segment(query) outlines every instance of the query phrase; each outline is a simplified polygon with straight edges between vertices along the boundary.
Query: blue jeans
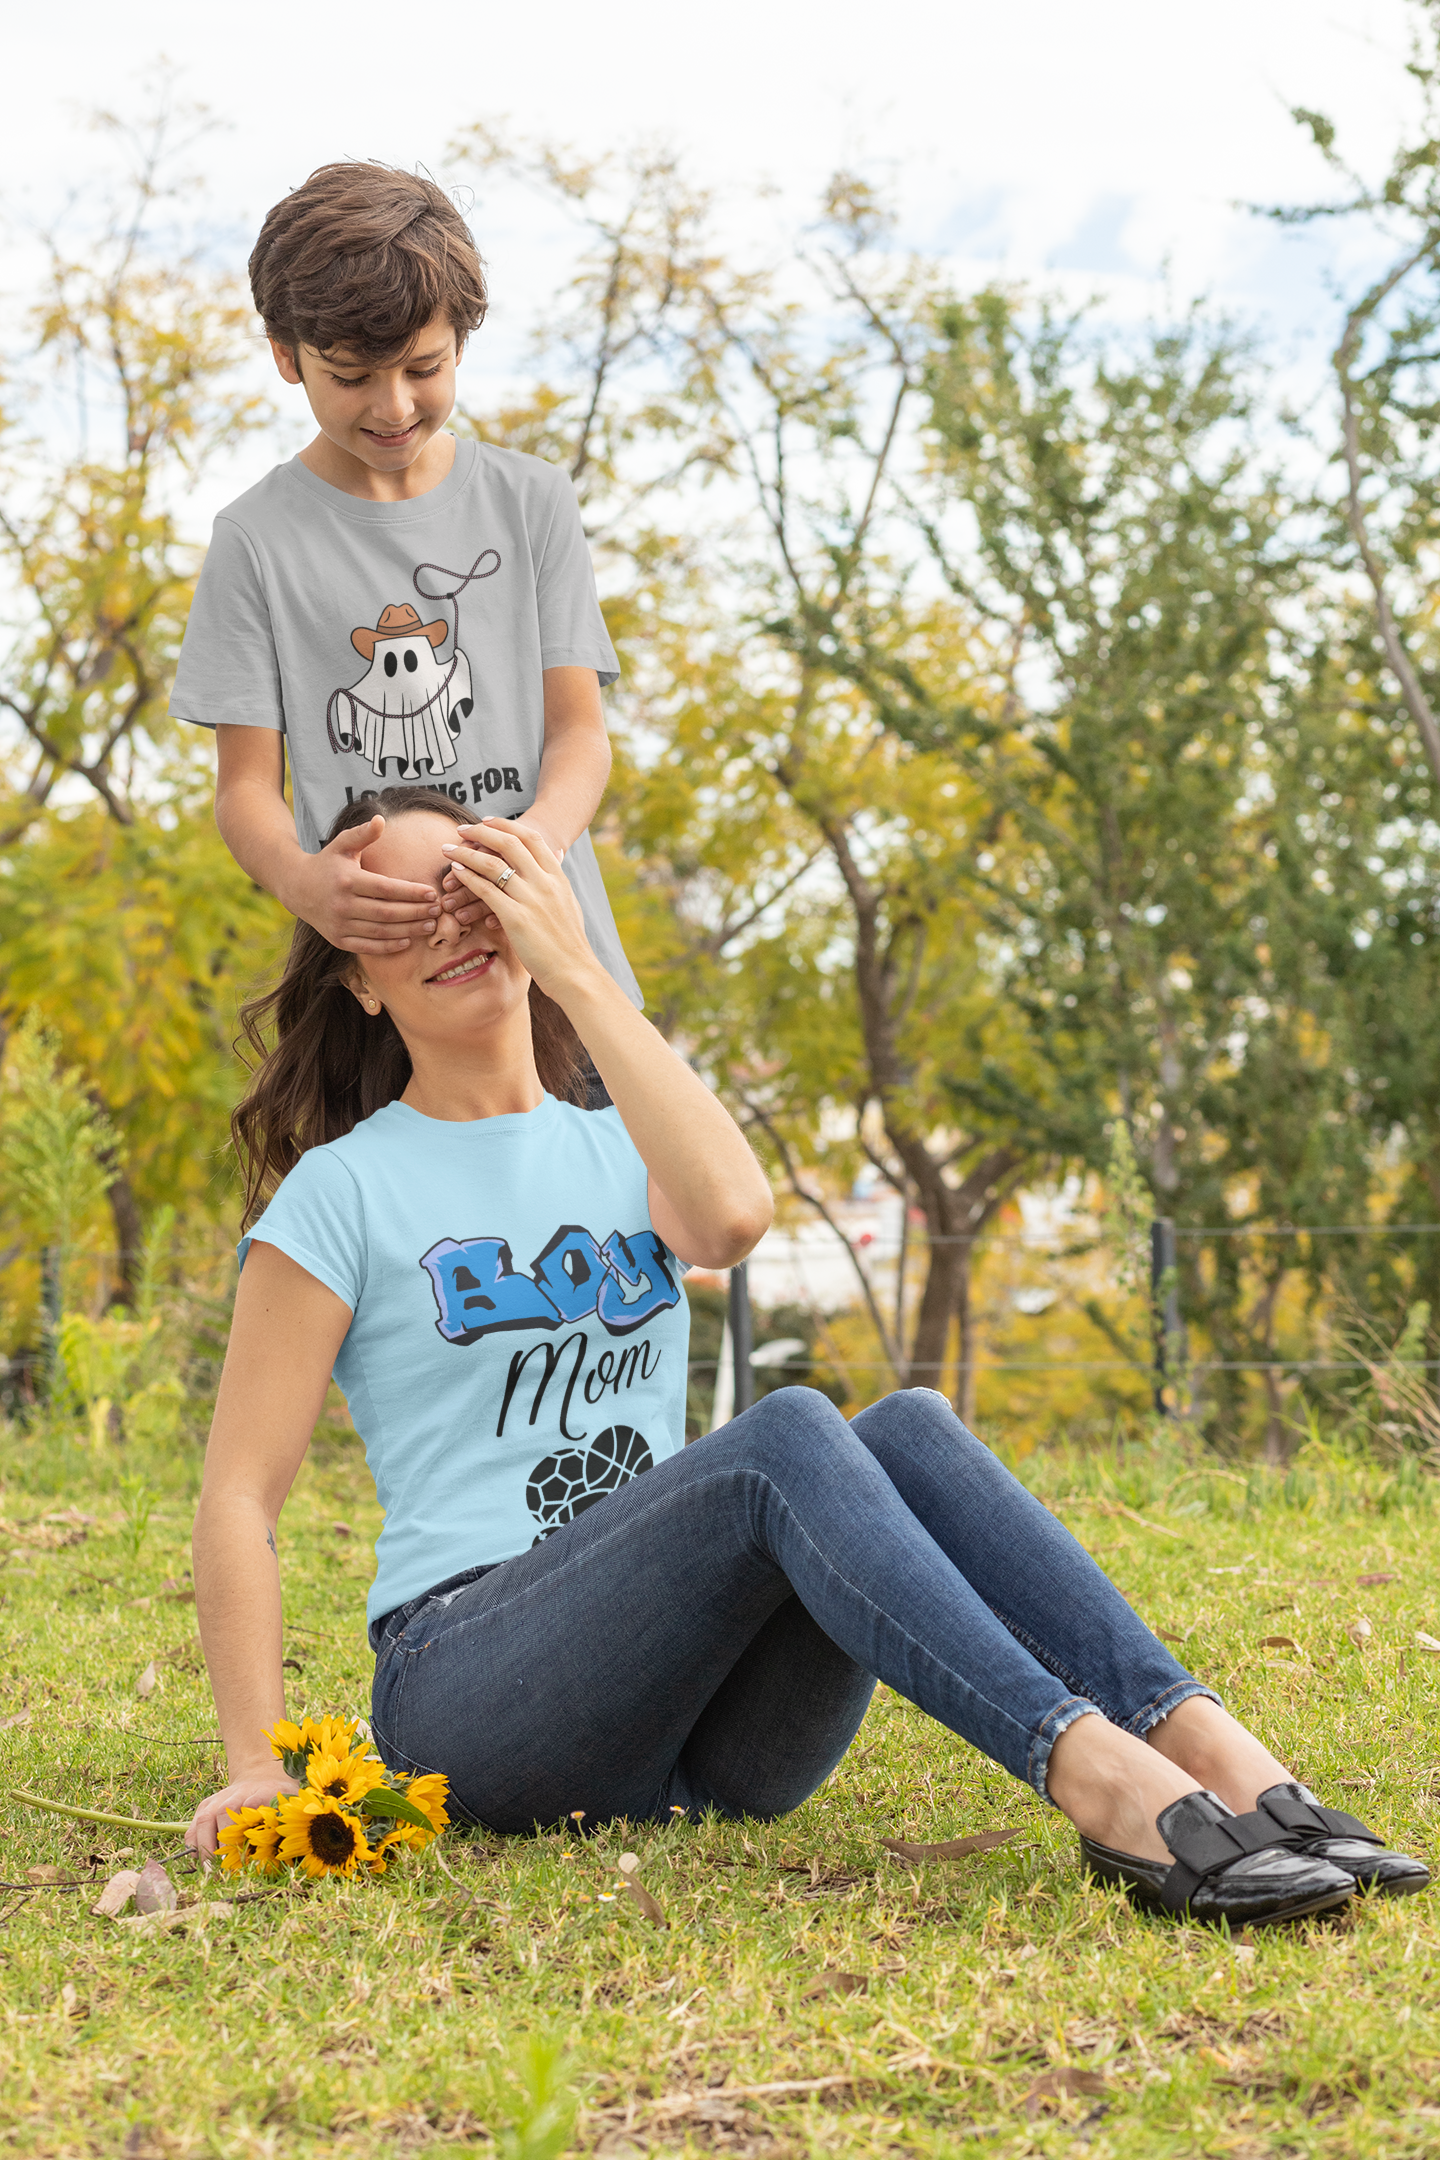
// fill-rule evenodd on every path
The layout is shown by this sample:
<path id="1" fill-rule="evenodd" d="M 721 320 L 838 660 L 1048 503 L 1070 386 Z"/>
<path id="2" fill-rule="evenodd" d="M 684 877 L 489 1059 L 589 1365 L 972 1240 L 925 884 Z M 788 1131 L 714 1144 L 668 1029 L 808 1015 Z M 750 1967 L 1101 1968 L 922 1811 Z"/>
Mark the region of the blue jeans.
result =
<path id="1" fill-rule="evenodd" d="M 800 1805 L 845 1755 L 879 1678 L 1043 1794 L 1051 1746 L 1073 1720 L 1094 1711 L 1139 1736 L 1189 1696 L 1211 1694 L 1173 1659 L 1072 1536 L 957 1419 L 943 1397 L 924 1389 L 895 1394 L 847 1422 L 823 1395 L 790 1387 L 607 1496 L 529 1551 L 440 1585 L 375 1624 L 374 1737 L 391 1768 L 444 1771 L 463 1813 L 499 1832 L 527 1832 L 584 1810 L 588 1822 L 667 1820 L 675 1809 L 771 1819 Z"/>

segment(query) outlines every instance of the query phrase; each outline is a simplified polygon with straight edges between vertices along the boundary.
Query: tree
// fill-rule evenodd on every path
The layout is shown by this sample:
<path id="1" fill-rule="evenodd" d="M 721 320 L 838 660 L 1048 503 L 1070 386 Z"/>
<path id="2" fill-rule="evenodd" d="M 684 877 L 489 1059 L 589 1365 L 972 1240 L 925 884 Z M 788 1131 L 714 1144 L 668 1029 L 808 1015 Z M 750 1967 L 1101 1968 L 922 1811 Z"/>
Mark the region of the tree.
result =
<path id="1" fill-rule="evenodd" d="M 1360 217 L 1370 225 L 1392 259 L 1347 310 L 1332 362 L 1339 395 L 1343 525 L 1369 589 L 1380 651 L 1398 686 L 1434 784 L 1440 785 L 1440 730 L 1431 675 L 1416 647 L 1429 642 L 1431 576 L 1425 566 L 1434 551 L 1440 482 L 1435 456 L 1440 420 L 1437 338 L 1440 334 L 1440 0 L 1413 0 L 1414 28 L 1408 74 L 1419 93 L 1420 112 L 1378 185 L 1370 183 L 1343 158 L 1333 120 L 1303 107 L 1293 112 L 1344 189 L 1340 198 L 1317 204 L 1272 209 L 1266 214 L 1288 227 Z"/>
<path id="2" fill-rule="evenodd" d="M 915 472 L 919 438 L 901 422 L 918 409 L 931 333 L 927 275 L 905 268 L 877 295 L 860 284 L 855 261 L 885 228 L 875 196 L 854 176 L 835 181 L 802 262 L 809 309 L 769 269 L 735 270 L 709 237 L 708 207 L 666 158 L 584 166 L 553 151 L 514 153 L 480 129 L 461 148 L 544 186 L 579 218 L 586 242 L 570 305 L 543 344 L 544 383 L 532 404 L 477 426 L 566 459 L 577 478 L 593 532 L 630 565 L 630 592 L 611 620 L 638 678 L 632 709 L 637 758 L 626 833 L 643 891 L 664 887 L 669 917 L 660 928 L 665 1021 L 695 1045 L 798 1192 L 823 1204 L 800 1175 L 828 1113 L 850 1111 L 857 1146 L 924 1216 L 930 1240 L 911 1343 L 864 1288 L 891 1370 L 935 1384 L 959 1319 L 961 1405 L 971 1402 L 970 1248 L 1036 1155 L 983 1115 L 959 1123 L 934 1074 L 937 1047 L 954 1043 L 958 1015 L 991 1006 L 975 916 L 953 894 L 955 852 L 989 815 L 973 780 L 888 737 L 869 674 L 852 664 L 856 643 L 880 646 L 927 680 L 965 683 L 984 702 L 990 656 L 943 594 L 909 595 L 907 564 L 890 559 L 903 471 Z M 724 538 L 687 531 L 708 492 Z M 659 524 L 684 484 L 679 531 Z M 671 851 L 657 879 L 658 825 Z M 817 344 L 816 312 L 836 317 Z"/>
<path id="3" fill-rule="evenodd" d="M 209 817 L 209 741 L 193 728 L 182 737 L 165 718 L 169 687 L 201 552 L 183 542 L 175 508 L 182 492 L 240 431 L 264 423 L 270 408 L 244 379 L 253 319 L 235 280 L 210 271 L 204 231 L 179 232 L 164 219 L 194 188 L 181 163 L 208 123 L 178 106 L 162 80 L 150 116 L 135 130 L 108 114 L 98 124 L 128 159 L 124 178 L 94 190 L 113 206 L 96 232 L 51 234 L 48 292 L 33 313 L 35 340 L 27 382 L 45 426 L 26 434 L 13 419 L 2 443 L 8 463 L 0 539 L 19 613 L 0 669 L 0 885 L 7 931 L 0 967 L 0 1010 L 43 1017 L 125 1147 L 111 1150 L 107 1183 L 123 1298 L 134 1294 L 145 1204 L 211 1205 L 238 1071 L 229 1043 L 234 1003 L 274 954 L 280 913 L 230 862 Z M 60 406 L 44 400 L 47 368 L 55 393 L 74 398 L 78 433 L 73 455 L 57 448 Z"/>
<path id="4" fill-rule="evenodd" d="M 150 116 L 137 130 L 105 113 L 96 122 L 125 151 L 127 170 L 96 190 L 112 207 L 96 232 L 49 234 L 49 290 L 33 312 L 34 348 L 28 388 L 38 400 L 46 366 L 56 394 L 75 399 L 77 453 L 56 459 L 53 402 L 42 434 L 25 433 L 13 419 L 0 442 L 5 454 L 0 550 L 21 603 L 19 623 L 0 665 L 0 711 L 10 722 L 8 743 L 0 737 L 0 845 L 14 845 L 53 801 L 91 796 L 120 824 L 130 824 L 163 789 L 166 764 L 193 754 L 174 742 L 165 707 L 198 561 L 181 539 L 172 505 L 177 487 L 194 481 L 217 451 L 269 417 L 269 404 L 243 379 L 252 316 L 237 281 L 207 269 L 205 238 L 160 227 L 160 212 L 194 188 L 177 164 L 205 128 L 204 115 L 179 108 L 162 79 Z"/>

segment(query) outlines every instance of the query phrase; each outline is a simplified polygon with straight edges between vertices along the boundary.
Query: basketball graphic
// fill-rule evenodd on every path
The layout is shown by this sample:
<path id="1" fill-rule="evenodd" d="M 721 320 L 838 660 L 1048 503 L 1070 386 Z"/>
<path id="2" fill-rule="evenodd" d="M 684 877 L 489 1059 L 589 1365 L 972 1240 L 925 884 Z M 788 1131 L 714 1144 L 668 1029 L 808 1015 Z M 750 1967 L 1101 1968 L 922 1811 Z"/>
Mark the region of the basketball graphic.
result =
<path id="1" fill-rule="evenodd" d="M 617 1425 L 602 1432 L 591 1445 L 570 1448 L 543 1458 L 530 1473 L 526 1489 L 526 1504 L 542 1526 L 535 1544 L 567 1524 L 612 1491 L 653 1466 L 653 1459 L 643 1436 L 628 1425 Z"/>

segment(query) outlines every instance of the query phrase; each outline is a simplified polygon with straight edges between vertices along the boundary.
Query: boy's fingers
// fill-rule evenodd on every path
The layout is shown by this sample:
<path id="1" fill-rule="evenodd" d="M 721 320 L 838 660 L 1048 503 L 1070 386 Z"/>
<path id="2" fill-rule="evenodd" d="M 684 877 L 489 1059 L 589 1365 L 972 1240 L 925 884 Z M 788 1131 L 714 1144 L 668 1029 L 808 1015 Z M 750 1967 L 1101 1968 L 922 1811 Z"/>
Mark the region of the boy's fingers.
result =
<path id="1" fill-rule="evenodd" d="M 437 921 L 439 909 L 434 902 L 424 907 L 414 902 L 402 902 L 367 894 L 350 895 L 350 906 L 344 910 L 354 921 L 386 924 L 412 924 L 418 926 Z"/>
<path id="2" fill-rule="evenodd" d="M 373 872 L 361 871 L 355 878 L 350 888 L 353 896 L 424 905 L 432 911 L 436 908 L 438 896 L 435 887 L 386 877 Z"/>
<path id="3" fill-rule="evenodd" d="M 328 846 L 337 853 L 356 856 L 377 839 L 385 824 L 384 817 L 378 814 L 367 823 L 350 828 L 338 835 Z"/>

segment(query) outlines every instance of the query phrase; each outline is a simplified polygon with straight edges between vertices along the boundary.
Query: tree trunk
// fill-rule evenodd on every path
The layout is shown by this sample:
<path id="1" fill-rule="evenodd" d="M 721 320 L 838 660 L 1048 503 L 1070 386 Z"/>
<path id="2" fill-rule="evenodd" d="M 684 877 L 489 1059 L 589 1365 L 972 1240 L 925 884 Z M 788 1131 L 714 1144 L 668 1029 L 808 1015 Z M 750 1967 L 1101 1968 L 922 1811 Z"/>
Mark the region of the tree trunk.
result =
<path id="1" fill-rule="evenodd" d="M 914 1338 L 908 1360 L 909 1385 L 940 1390 L 951 1320 L 955 1307 L 960 1272 L 965 1263 L 961 1260 L 962 1247 L 932 1244 L 929 1266 Z"/>
<path id="2" fill-rule="evenodd" d="M 962 1423 L 973 1430 L 975 1421 L 976 1371 L 978 1344 L 972 1301 L 971 1247 L 961 1247 L 962 1261 L 956 1293 L 956 1312 L 958 1323 L 958 1373 L 954 1408 Z"/>
<path id="3" fill-rule="evenodd" d="M 133 1189 L 123 1171 L 117 1170 L 108 1192 L 116 1239 L 117 1279 L 109 1301 L 111 1305 L 134 1306 L 137 1288 L 137 1273 L 143 1238 L 142 1220 Z M 113 1162 L 102 1157 L 109 1169 Z"/>

